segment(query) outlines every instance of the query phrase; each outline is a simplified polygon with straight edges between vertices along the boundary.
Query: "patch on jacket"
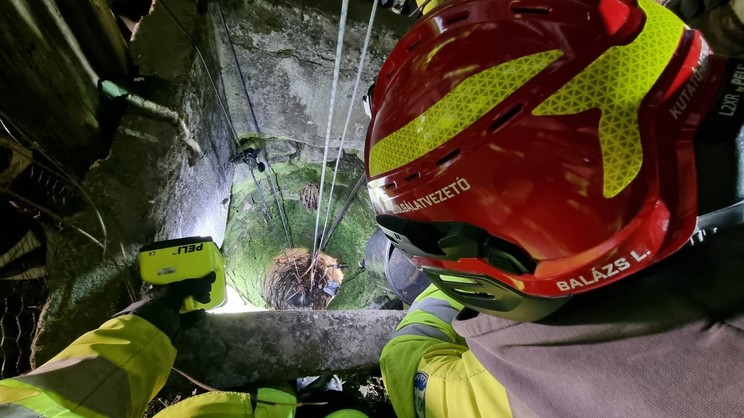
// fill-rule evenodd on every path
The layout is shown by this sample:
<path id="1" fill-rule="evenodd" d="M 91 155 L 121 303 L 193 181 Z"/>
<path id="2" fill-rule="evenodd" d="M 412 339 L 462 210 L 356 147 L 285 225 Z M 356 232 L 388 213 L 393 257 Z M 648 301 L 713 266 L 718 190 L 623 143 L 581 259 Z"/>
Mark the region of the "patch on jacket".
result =
<path id="1" fill-rule="evenodd" d="M 423 372 L 417 372 L 414 378 L 414 402 L 415 410 L 417 418 L 425 418 L 425 393 L 426 387 L 428 380 L 428 375 Z"/>

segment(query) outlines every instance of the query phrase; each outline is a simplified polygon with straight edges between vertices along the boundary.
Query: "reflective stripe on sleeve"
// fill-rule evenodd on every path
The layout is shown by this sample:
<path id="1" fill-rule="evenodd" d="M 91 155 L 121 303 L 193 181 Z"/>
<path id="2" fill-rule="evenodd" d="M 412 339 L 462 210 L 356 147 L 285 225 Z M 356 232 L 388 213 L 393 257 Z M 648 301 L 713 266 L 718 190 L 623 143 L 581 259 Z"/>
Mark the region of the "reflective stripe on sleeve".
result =
<path id="1" fill-rule="evenodd" d="M 105 418 L 105 416 L 83 407 L 77 407 L 74 413 L 68 408 L 76 405 L 71 405 L 54 392 L 45 391 L 15 379 L 5 379 L 0 382 L 0 412 L 8 411 L 8 414 L 0 413 L 0 416 L 4 417 L 8 416 L 13 417 L 26 417 L 25 410 L 33 411 L 33 417 L 37 418 L 42 417 L 53 417 L 57 418 L 78 417 L 83 416 L 93 418 Z M 18 411 L 18 415 L 13 415 Z"/>
<path id="2" fill-rule="evenodd" d="M 428 325 L 416 324 L 409 324 L 396 331 L 393 335 L 393 338 L 399 337 L 401 336 L 412 335 L 429 337 L 444 341 L 450 341 L 450 337 L 442 331 L 432 327 Z"/>
<path id="3" fill-rule="evenodd" d="M 418 310 L 430 313 L 447 324 L 451 324 L 455 317 L 459 311 L 450 305 L 448 301 L 432 297 L 414 302 L 411 306 L 410 311 Z"/>
<path id="4" fill-rule="evenodd" d="M 25 407 L 19 405 L 9 404 L 0 405 L 0 416 L 4 417 L 17 418 L 39 418 L 39 413 Z"/>
<path id="5" fill-rule="evenodd" d="M 444 342 L 457 342 L 458 337 L 451 324 L 453 320 L 459 311 L 460 305 L 453 305 L 454 302 L 445 297 L 441 297 L 441 292 L 434 287 L 422 293 L 413 304 L 404 318 L 397 327 L 394 337 L 406 335 L 411 335 L 424 336 L 434 338 Z"/>
<path id="6" fill-rule="evenodd" d="M 25 376 L 0 381 L 0 403 L 19 405 L 37 412 L 37 416 L 53 416 L 120 417 L 141 416 L 149 402 L 164 384 L 177 352 L 167 336 L 144 319 L 131 315 L 125 315 L 108 321 L 96 330 L 86 333 L 48 362 Z"/>

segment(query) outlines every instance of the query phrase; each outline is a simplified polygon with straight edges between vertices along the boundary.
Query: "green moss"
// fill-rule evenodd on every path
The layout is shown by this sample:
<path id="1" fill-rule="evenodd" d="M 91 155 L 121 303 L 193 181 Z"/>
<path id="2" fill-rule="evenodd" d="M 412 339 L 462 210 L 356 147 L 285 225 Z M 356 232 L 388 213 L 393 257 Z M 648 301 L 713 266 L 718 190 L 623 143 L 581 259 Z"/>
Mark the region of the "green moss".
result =
<path id="1" fill-rule="evenodd" d="M 235 288 L 253 304 L 260 307 L 267 307 L 263 295 L 263 286 L 265 275 L 273 261 L 288 245 L 267 176 L 268 171 L 263 173 L 255 172 L 261 191 L 271 214 L 271 221 L 268 221 L 255 183 L 249 174 L 245 173 L 236 175 L 236 179 L 242 179 L 233 184 L 231 204 L 224 247 L 228 262 L 227 270 L 228 276 Z M 321 166 L 317 164 L 291 163 L 282 163 L 272 165 L 279 186 L 289 230 L 294 247 L 312 248 L 316 217 L 316 212 L 308 210 L 299 201 L 299 190 L 312 181 L 319 182 Z M 345 275 L 349 277 L 358 271 L 357 263 L 363 259 L 367 241 L 375 228 L 373 212 L 368 195 L 362 187 L 353 200 L 344 217 L 331 236 L 323 252 L 350 266 Z M 338 295 L 331 303 L 329 309 L 361 309 L 367 307 L 375 297 L 386 292 L 363 272 L 342 285 Z M 363 171 L 359 161 L 344 160 L 340 168 L 334 189 L 333 208 L 327 224 L 329 228 Z M 322 230 L 328 193 L 333 173 L 331 167 L 326 173 L 323 208 L 318 229 Z"/>

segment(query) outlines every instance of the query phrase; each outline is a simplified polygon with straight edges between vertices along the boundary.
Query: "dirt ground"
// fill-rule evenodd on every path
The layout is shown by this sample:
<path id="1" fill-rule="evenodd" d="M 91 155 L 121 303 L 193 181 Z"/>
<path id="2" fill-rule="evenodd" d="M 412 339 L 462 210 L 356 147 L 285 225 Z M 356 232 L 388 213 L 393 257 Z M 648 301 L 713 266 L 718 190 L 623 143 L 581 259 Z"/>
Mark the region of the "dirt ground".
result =
<path id="1" fill-rule="evenodd" d="M 296 248 L 283 251 L 281 255 L 275 258 L 273 266 L 269 270 L 265 283 L 264 297 L 271 308 L 280 310 L 293 309 L 326 309 L 328 305 L 342 284 L 343 274 L 336 259 L 327 255 L 320 253 L 314 263 L 309 250 L 302 248 Z"/>

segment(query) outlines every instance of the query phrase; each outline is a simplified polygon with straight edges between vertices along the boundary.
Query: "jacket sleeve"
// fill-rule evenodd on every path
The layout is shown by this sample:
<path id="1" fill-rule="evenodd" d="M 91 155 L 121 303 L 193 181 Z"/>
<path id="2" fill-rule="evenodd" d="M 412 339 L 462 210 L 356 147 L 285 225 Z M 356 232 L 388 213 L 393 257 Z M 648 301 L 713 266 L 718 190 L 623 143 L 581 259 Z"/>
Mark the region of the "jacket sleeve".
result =
<path id="1" fill-rule="evenodd" d="M 109 320 L 96 330 L 86 333 L 45 364 L 26 375 L 0 381 L 0 411 L 35 413 L 39 416 L 55 416 L 70 412 L 83 417 L 141 417 L 148 403 L 164 385 L 175 358 L 176 352 L 168 337 L 147 321 L 134 315 L 126 315 Z"/>
<path id="2" fill-rule="evenodd" d="M 401 418 L 424 417 L 512 417 L 504 387 L 490 375 L 472 354 L 461 337 L 457 335 L 451 324 L 462 306 L 432 285 L 418 297 L 396 329 L 392 339 L 383 349 L 380 362 L 384 382 L 397 416 Z"/>

